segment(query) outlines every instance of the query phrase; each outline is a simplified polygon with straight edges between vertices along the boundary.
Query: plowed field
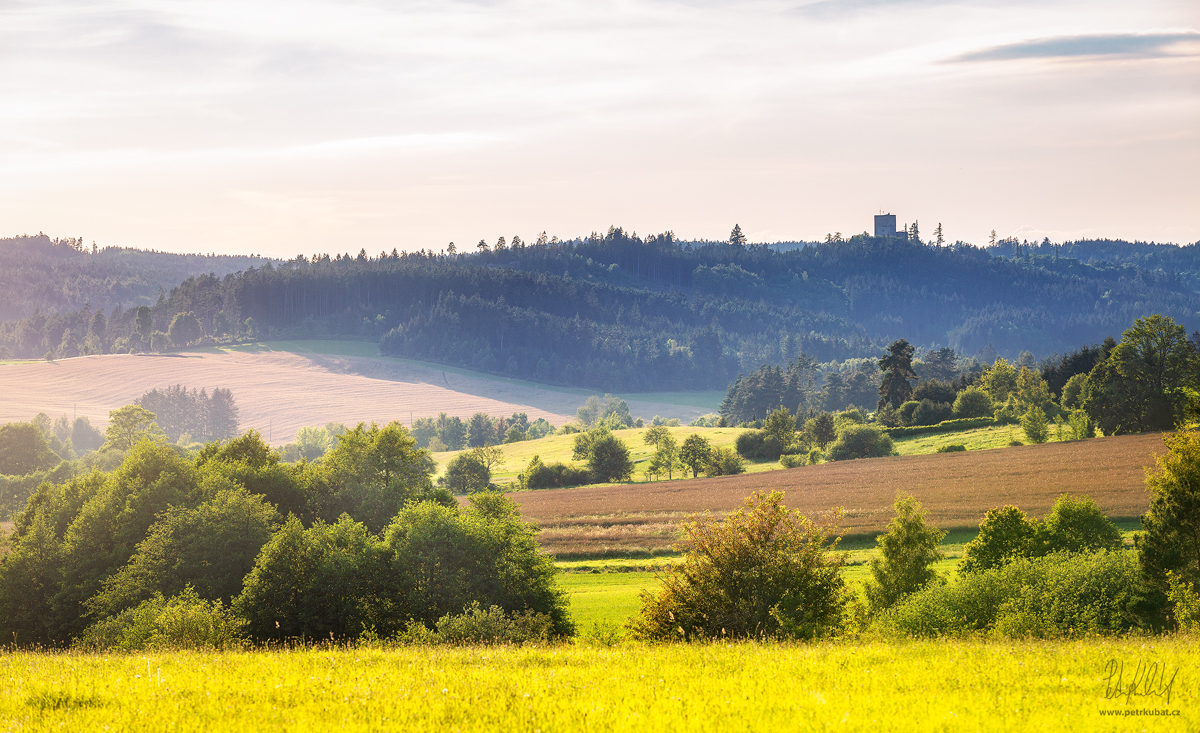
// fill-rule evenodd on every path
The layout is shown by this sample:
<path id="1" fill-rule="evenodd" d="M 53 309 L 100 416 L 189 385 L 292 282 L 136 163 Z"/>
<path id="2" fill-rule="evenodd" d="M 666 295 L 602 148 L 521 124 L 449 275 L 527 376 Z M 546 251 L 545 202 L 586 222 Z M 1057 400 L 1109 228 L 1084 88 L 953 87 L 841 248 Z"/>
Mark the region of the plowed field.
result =
<path id="1" fill-rule="evenodd" d="M 988 509 L 1014 503 L 1033 516 L 1043 516 L 1061 493 L 1090 496 L 1111 517 L 1136 517 L 1146 510 L 1145 468 L 1154 465 L 1154 456 L 1165 451 L 1160 433 L 967 452 L 856 460 L 732 477 L 668 481 L 646 484 L 519 492 L 512 495 L 526 518 L 542 525 L 542 545 L 560 557 L 664 551 L 678 537 L 678 524 L 699 511 L 726 512 L 739 506 L 755 490 L 784 491 L 786 504 L 816 519 L 828 518 L 831 508 L 842 506 L 846 512 L 841 526 L 849 534 L 882 532 L 892 515 L 891 506 L 898 491 L 910 492 L 922 502 L 933 525 L 945 528 L 975 527 Z"/>

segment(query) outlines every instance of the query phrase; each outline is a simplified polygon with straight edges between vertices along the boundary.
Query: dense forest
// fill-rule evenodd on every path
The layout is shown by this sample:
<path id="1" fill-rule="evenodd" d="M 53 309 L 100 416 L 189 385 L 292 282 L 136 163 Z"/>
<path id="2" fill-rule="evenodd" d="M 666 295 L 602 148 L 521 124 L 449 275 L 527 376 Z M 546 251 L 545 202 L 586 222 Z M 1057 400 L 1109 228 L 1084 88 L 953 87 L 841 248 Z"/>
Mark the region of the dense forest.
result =
<path id="1" fill-rule="evenodd" d="M 182 254 L 114 247 L 86 246 L 81 238 L 52 239 L 44 234 L 0 238 L 0 319 L 23 319 L 38 311 L 48 313 L 68 313 L 89 307 L 107 311 L 113 308 L 155 304 L 160 291 L 169 291 L 190 276 L 200 273 L 222 276 L 264 264 L 267 260 L 261 257 Z"/>
<path id="2" fill-rule="evenodd" d="M 199 274 L 187 278 L 151 306 L 35 313 L 0 325 L 0 357 L 53 358 L 110 351 L 162 350 L 212 339 L 289 338 L 352 338 L 378 341 L 381 352 L 560 384 L 621 391 L 719 388 L 766 363 L 787 363 L 804 354 L 819 364 L 880 356 L 886 344 L 901 336 L 921 348 L 953 347 L 959 354 L 1015 357 L 1021 349 L 1045 356 L 1102 340 L 1141 316 L 1159 312 L 1194 330 L 1200 306 L 1194 275 L 1200 247 L 1104 242 L 1028 245 L 1006 240 L 988 249 L 960 243 L 939 247 L 916 238 L 830 237 L 827 241 L 786 250 L 746 243 L 737 229 L 727 242 L 683 242 L 670 233 L 643 237 L 613 227 L 606 234 L 568 241 L 478 243 L 469 253 L 433 252 L 303 256 L 226 275 Z"/>

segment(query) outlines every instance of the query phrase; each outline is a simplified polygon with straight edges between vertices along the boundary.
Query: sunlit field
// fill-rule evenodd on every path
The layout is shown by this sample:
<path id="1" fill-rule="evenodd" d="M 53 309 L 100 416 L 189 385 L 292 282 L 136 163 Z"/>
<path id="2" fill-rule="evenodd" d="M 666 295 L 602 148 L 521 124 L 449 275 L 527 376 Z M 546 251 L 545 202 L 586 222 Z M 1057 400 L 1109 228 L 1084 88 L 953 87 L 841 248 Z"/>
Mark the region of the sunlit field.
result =
<path id="1" fill-rule="evenodd" d="M 1054 731 L 1195 730 L 1200 724 L 1200 652 L 1192 638 L 1163 637 L 1004 642 L 943 640 L 893 643 L 737 644 L 497 647 L 375 649 L 323 647 L 229 653 L 159 653 L 119 655 L 0 653 L 0 726 L 7 730 L 348 731 L 409 730 L 442 731 L 776 731 L 832 729 L 854 731 Z M 1138 664 L 1158 666 L 1166 675 L 1132 695 L 1116 694 L 1114 670 L 1124 665 L 1123 692 Z"/>

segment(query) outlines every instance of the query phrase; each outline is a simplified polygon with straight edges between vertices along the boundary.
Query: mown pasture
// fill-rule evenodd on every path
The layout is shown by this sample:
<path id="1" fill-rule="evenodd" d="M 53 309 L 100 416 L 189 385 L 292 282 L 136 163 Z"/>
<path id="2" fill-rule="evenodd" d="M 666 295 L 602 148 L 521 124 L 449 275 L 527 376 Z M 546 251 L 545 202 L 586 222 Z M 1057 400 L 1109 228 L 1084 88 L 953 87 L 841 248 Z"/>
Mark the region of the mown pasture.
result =
<path id="1" fill-rule="evenodd" d="M 663 645 L 419 648 L 311 647 L 224 653 L 173 652 L 124 655 L 8 652 L 0 655 L 0 727 L 9 730 L 174 730 L 178 731 L 345 730 L 584 731 L 761 731 L 834 729 L 852 731 L 1185 731 L 1200 727 L 1200 653 L 1194 639 L 1183 637 L 1131 638 L 1048 641 L 937 640 L 933 641 Z M 1115 694 L 1112 670 L 1124 664 L 1124 687 L 1139 664 L 1157 664 L 1165 679 L 1133 695 Z M 1129 717 L 1128 713 L 1148 710 L 1165 715 Z"/>

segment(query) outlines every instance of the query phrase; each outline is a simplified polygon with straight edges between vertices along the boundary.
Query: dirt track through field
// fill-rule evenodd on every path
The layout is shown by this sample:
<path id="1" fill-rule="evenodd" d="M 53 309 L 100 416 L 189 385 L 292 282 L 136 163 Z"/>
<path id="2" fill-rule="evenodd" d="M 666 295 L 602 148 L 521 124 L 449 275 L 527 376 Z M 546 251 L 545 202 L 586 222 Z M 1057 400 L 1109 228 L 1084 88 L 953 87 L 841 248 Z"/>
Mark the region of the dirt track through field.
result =
<path id="1" fill-rule="evenodd" d="M 446 387 L 468 379 L 452 374 L 448 379 L 434 369 L 409 381 L 357 373 L 374 360 L 272 351 L 254 353 L 222 352 L 169 355 L 109 355 L 0 366 L 0 423 L 29 420 L 40 411 L 52 416 L 87 416 L 94 426 L 104 429 L 109 411 L 133 401 L 149 390 L 179 384 L 192 388 L 229 388 L 238 403 L 242 428 L 257 428 L 276 445 L 290 441 L 299 427 L 335 421 L 353 425 L 359 422 L 399 420 L 407 425 L 411 418 L 433 416 L 442 411 L 465 418 L 480 411 L 499 417 L 525 411 L 532 421 L 540 417 L 561 426 L 575 410 L 551 411 L 510 399 L 496 399 Z M 574 406 L 583 399 L 569 394 Z"/>
<path id="2" fill-rule="evenodd" d="M 727 512 L 741 505 L 744 498 L 757 490 L 784 491 L 786 504 L 816 519 L 828 518 L 830 509 L 840 506 L 847 510 L 841 525 L 848 534 L 882 532 L 893 515 L 891 506 L 898 491 L 910 492 L 923 503 L 932 524 L 944 528 L 975 527 L 988 509 L 1012 503 L 1038 518 L 1046 513 L 1060 494 L 1089 495 L 1110 517 L 1135 517 L 1145 512 L 1150 499 L 1144 483 L 1146 467 L 1154 466 L 1154 455 L 1166 452 L 1160 433 L 969 452 L 844 461 L 794 469 L 730 477 L 513 493 L 524 517 L 543 526 L 542 545 L 560 557 L 636 551 L 661 551 L 670 546 L 676 525 L 699 511 Z"/>

